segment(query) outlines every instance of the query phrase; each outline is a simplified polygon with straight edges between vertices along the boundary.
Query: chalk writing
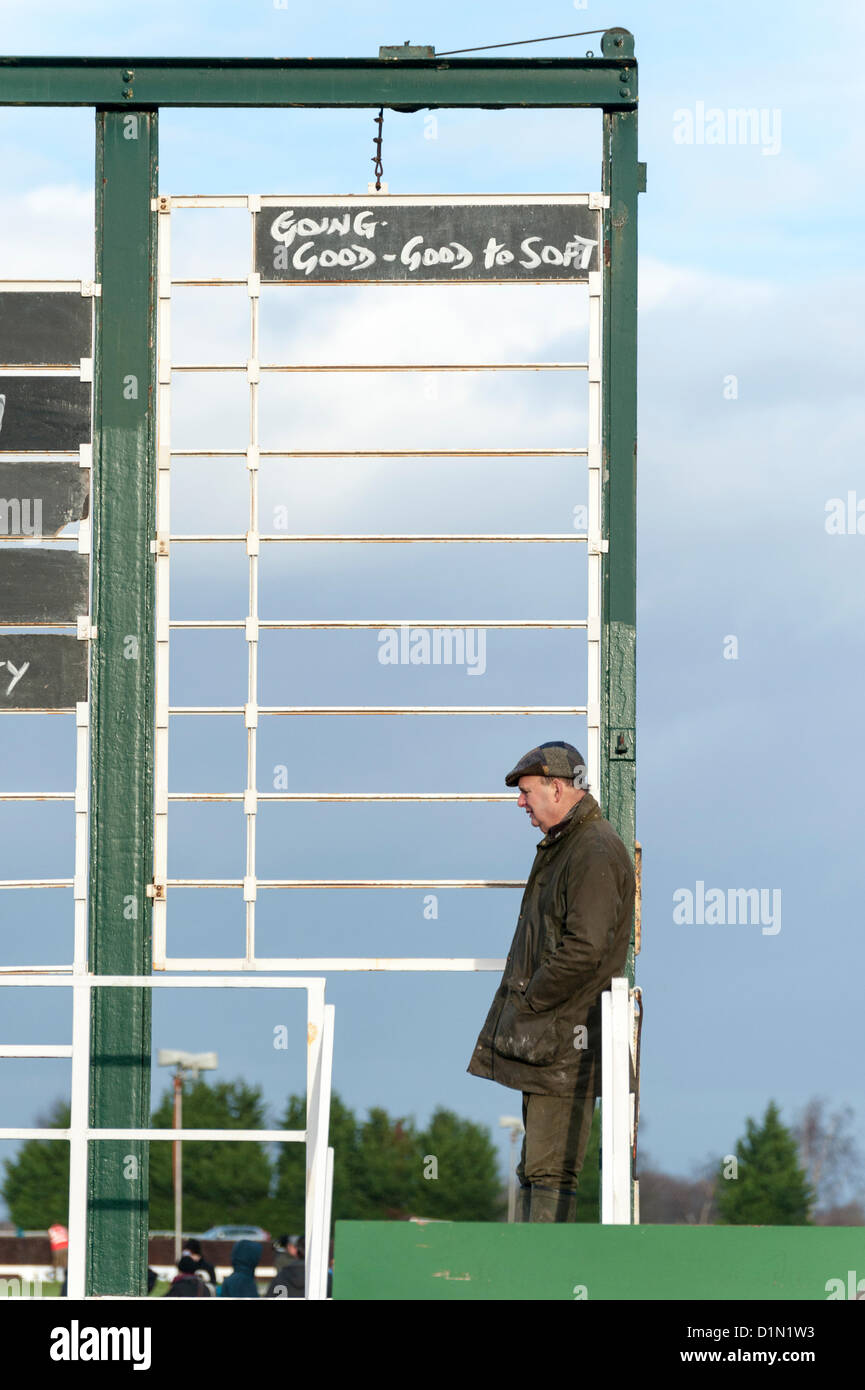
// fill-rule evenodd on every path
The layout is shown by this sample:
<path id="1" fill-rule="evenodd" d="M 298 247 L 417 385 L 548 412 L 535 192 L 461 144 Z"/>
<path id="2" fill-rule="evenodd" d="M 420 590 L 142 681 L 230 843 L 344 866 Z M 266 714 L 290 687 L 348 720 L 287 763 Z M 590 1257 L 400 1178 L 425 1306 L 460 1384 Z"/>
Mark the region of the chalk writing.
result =
<path id="1" fill-rule="evenodd" d="M 599 269 L 600 212 L 580 203 L 402 203 L 390 200 L 372 206 L 308 205 L 269 208 L 256 215 L 256 268 L 265 282 L 286 281 L 419 281 L 586 280 L 590 272 Z"/>

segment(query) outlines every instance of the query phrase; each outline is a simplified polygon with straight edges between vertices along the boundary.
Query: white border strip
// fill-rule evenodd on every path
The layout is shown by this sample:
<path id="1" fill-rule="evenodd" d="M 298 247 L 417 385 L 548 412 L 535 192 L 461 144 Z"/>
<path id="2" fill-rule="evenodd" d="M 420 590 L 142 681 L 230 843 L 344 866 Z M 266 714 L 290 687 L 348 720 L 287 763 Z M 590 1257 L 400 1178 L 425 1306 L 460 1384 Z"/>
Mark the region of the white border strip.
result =
<path id="1" fill-rule="evenodd" d="M 601 761 L 600 738 L 601 701 L 601 633 L 602 611 L 601 561 L 603 520 L 601 507 L 602 427 L 602 373 L 603 275 L 600 271 L 589 274 L 588 415 L 588 631 L 587 752 L 589 783 L 601 798 Z"/>
<path id="2" fill-rule="evenodd" d="M 602 993 L 602 1130 L 601 1223 L 606 1224 L 631 1224 L 631 1168 L 630 1037 L 632 1030 L 630 986 L 627 977 L 617 977 L 611 980 L 611 989 Z"/>
<path id="3" fill-rule="evenodd" d="M 520 205 L 587 206 L 597 209 L 609 206 L 609 196 L 601 193 L 529 193 L 409 195 L 378 194 L 366 192 L 354 194 L 295 195 L 290 193 L 261 196 L 258 201 L 262 209 L 292 205 L 300 207 L 319 206 L 350 207 L 368 204 L 383 204 L 389 206 L 503 206 Z M 151 202 L 153 210 L 208 209 L 241 209 L 250 211 L 248 195 L 162 195 Z"/>
<path id="4" fill-rule="evenodd" d="M 184 978 L 173 977 L 72 975 L 62 978 L 25 973 L 0 977 L 0 984 L 12 986 L 73 986 L 71 1117 L 68 1131 L 20 1128 L 0 1129 L 0 1138 L 69 1140 L 70 1146 L 68 1297 L 85 1298 L 86 1271 L 88 1143 L 95 1140 L 168 1141 L 179 1139 L 248 1142 L 305 1142 L 307 1151 L 307 1298 L 316 1299 L 326 1297 L 328 1233 L 320 1228 L 328 1209 L 328 1137 L 332 1067 L 334 1008 L 324 1003 L 325 978 L 250 977 Z M 303 1131 L 275 1130 L 233 1130 L 97 1129 L 89 1126 L 89 1032 L 91 989 L 95 987 L 156 988 L 254 988 L 305 989 L 307 994 L 307 1129 Z"/>
<path id="5" fill-rule="evenodd" d="M 153 881 L 155 885 L 152 912 L 153 969 L 163 969 L 166 955 L 167 906 L 162 886 L 167 878 L 169 711 L 170 562 L 171 400 L 171 345 L 170 214 L 160 211 L 158 218 L 157 267 L 158 282 L 157 373 L 157 460 L 155 572 L 155 691 Z"/>

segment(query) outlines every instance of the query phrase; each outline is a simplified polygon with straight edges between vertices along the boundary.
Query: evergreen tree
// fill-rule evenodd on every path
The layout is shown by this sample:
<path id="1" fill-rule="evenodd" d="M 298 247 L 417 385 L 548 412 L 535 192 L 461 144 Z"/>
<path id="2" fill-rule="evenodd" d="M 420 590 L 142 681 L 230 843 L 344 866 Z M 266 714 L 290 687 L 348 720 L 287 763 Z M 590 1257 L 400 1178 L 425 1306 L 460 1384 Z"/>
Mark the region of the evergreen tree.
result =
<path id="1" fill-rule="evenodd" d="M 4 1160 L 5 1169 L 0 1191 L 8 1207 L 11 1219 L 20 1229 L 45 1230 L 52 1224 L 68 1225 L 69 1143 L 64 1140 L 53 1141 L 36 1139 L 24 1142 L 15 1158 Z M 70 1122 L 69 1102 L 57 1101 L 47 1117 L 36 1117 L 35 1128 L 67 1128 Z"/>
<path id="2" fill-rule="evenodd" d="M 720 1225 L 810 1225 L 809 1210 L 813 1201 L 813 1191 L 799 1162 L 795 1138 L 781 1122 L 778 1108 L 773 1101 L 768 1104 L 761 1126 L 748 1116 L 745 1135 L 736 1145 L 737 1172 L 734 1178 L 729 1172 L 731 1165 L 720 1163 L 716 1196 Z"/>
<path id="3" fill-rule="evenodd" d="M 502 1219 L 503 1209 L 496 1151 L 488 1131 L 471 1121 L 460 1118 L 449 1109 L 437 1108 L 427 1127 L 420 1135 L 421 1173 L 413 1214 L 457 1221 L 496 1221 Z"/>
<path id="4" fill-rule="evenodd" d="M 288 1142 L 277 1146 L 274 1191 L 272 1202 L 272 1229 L 275 1234 L 303 1232 L 305 1223 L 305 1146 L 301 1143 Z M 331 1093 L 329 1144 L 335 1152 L 332 1211 L 334 1219 L 356 1219 L 352 1198 L 357 1160 L 357 1123 L 354 1113 L 343 1104 L 337 1093 Z M 291 1095 L 277 1127 L 292 1130 L 303 1130 L 306 1124 L 304 1096 Z"/>
<path id="5" fill-rule="evenodd" d="M 266 1145 L 249 1142 L 189 1141 L 183 1144 L 183 1224 L 185 1233 L 200 1232 L 215 1224 L 267 1224 L 271 1178 L 271 1164 Z M 184 1084 L 182 1117 L 184 1128 L 215 1129 L 251 1129 L 267 1127 L 260 1089 L 240 1081 L 209 1084 L 201 1079 Z M 150 1154 L 150 1228 L 158 1230 L 172 1229 L 174 1218 L 172 1163 L 173 1144 L 159 1141 L 152 1143 Z M 171 1128 L 173 1123 L 173 1091 L 167 1090 L 153 1115 L 153 1128 Z"/>
<path id="6" fill-rule="evenodd" d="M 421 1176 L 421 1150 L 417 1133 L 411 1120 L 403 1118 L 392 1120 L 384 1108 L 374 1107 L 369 1110 L 367 1119 L 359 1125 L 355 1169 L 355 1198 L 357 1213 L 354 1219 L 403 1220 L 415 1214 L 418 1186 Z"/>
<path id="7" fill-rule="evenodd" d="M 334 1092 L 332 1097 L 329 1145 L 334 1148 L 333 1220 L 399 1220 L 414 1216 L 459 1220 L 500 1220 L 502 1208 L 495 1150 L 487 1130 L 440 1107 L 424 1131 L 417 1132 L 413 1120 L 392 1118 L 380 1107 L 371 1109 L 362 1123 Z M 273 1220 L 278 1230 L 297 1231 L 304 1229 L 304 1146 L 284 1144 L 278 1157 Z M 279 1126 L 286 1128 L 304 1128 L 304 1098 L 291 1096 Z"/>

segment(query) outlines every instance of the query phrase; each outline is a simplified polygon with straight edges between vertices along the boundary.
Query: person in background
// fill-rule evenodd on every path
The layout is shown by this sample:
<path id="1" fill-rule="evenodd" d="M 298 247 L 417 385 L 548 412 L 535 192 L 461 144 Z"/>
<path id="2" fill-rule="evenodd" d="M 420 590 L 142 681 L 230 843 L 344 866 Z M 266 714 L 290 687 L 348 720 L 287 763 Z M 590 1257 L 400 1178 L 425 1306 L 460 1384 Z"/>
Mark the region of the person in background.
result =
<path id="1" fill-rule="evenodd" d="M 234 1272 L 223 1281 L 219 1292 L 222 1297 L 237 1298 L 257 1298 L 259 1294 L 254 1275 L 257 1264 L 260 1262 L 262 1251 L 261 1243 L 244 1239 L 237 1242 L 231 1251 L 231 1261 Z"/>
<path id="2" fill-rule="evenodd" d="M 305 1298 L 305 1243 L 302 1235 L 285 1235 L 273 1246 L 278 1262 L 278 1270 L 268 1289 L 266 1296 L 270 1298 Z"/>
<path id="3" fill-rule="evenodd" d="M 293 1256 L 289 1252 L 288 1246 L 292 1245 L 296 1246 L 297 1241 L 300 1237 L 296 1235 L 283 1234 L 272 1242 L 272 1247 L 274 1254 L 274 1263 L 278 1272 Z"/>
<path id="4" fill-rule="evenodd" d="M 211 1286 L 215 1288 L 217 1281 L 214 1267 L 203 1255 L 200 1242 L 194 1238 L 188 1238 L 185 1244 L 181 1255 L 190 1257 L 195 1262 L 196 1270 L 199 1274 L 206 1274 Z"/>
<path id="5" fill-rule="evenodd" d="M 195 1261 L 188 1255 L 182 1255 L 177 1266 L 178 1271 L 164 1297 L 211 1297 L 211 1291 L 203 1279 L 199 1278 L 197 1274 Z"/>
<path id="6" fill-rule="evenodd" d="M 282 1256 L 282 1266 L 268 1288 L 267 1297 L 278 1298 L 305 1298 L 305 1241 L 303 1236 L 285 1236 L 280 1239 L 279 1246 L 274 1247 Z M 328 1300 L 332 1297 L 333 1265 L 333 1249 L 332 1243 L 329 1252 L 326 1292 Z"/>

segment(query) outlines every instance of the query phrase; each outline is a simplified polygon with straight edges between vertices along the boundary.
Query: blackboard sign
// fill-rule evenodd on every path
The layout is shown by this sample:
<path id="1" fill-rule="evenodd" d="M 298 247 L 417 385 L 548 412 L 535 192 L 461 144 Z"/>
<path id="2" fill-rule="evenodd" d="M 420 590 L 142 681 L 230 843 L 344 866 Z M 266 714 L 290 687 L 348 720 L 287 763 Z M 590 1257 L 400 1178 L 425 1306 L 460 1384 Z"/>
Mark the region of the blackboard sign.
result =
<path id="1" fill-rule="evenodd" d="M 92 300 L 74 292 L 42 291 L 1 291 L 0 296 L 0 364 L 7 366 L 31 365 L 78 366 L 81 358 L 92 356 Z"/>
<path id="2" fill-rule="evenodd" d="M 256 214 L 256 268 L 263 282 L 292 282 L 297 283 L 375 281 L 417 282 L 585 281 L 590 273 L 599 269 L 600 213 L 582 203 L 406 203 L 353 200 L 338 204 L 289 204 L 266 208 Z"/>
<path id="3" fill-rule="evenodd" d="M 55 547 L 31 548 L 0 544 L 0 625 L 39 625 L 74 624 L 78 616 L 87 614 L 89 607 L 89 557 L 70 550 L 60 550 Z"/>
<path id="4" fill-rule="evenodd" d="M 73 636 L 46 634 L 25 634 L 12 636 L 0 635 L 0 709 L 21 710 L 65 709 L 87 699 L 87 663 L 88 643 Z"/>
<path id="5" fill-rule="evenodd" d="M 55 535 L 65 526 L 87 516 L 89 496 L 89 471 L 72 462 L 0 462 L 0 536 L 18 537 Z"/>
<path id="6" fill-rule="evenodd" d="M 71 377 L 7 377 L 0 377 L 0 452 L 77 450 L 81 443 L 90 441 L 90 384 Z"/>

